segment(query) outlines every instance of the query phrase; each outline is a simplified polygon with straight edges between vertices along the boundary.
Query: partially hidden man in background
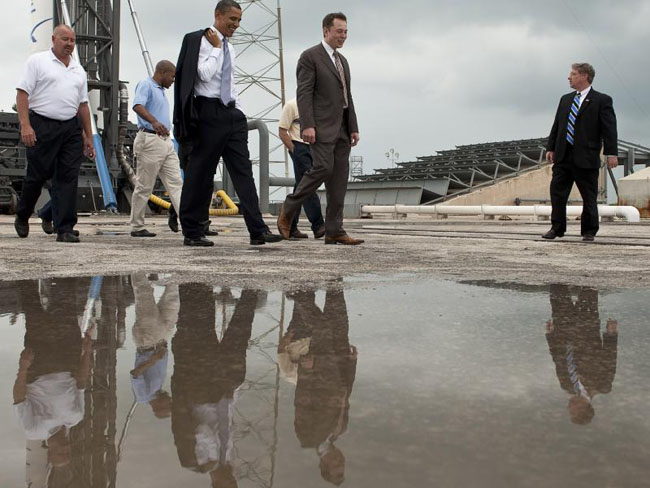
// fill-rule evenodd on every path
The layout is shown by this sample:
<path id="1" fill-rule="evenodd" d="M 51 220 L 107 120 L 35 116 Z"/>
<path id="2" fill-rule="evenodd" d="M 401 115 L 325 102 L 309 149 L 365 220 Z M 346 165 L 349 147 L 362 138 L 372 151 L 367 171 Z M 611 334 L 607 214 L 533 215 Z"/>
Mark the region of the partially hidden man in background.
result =
<path id="1" fill-rule="evenodd" d="M 300 133 L 300 122 L 298 108 L 296 99 L 291 99 L 284 105 L 279 122 L 279 137 L 287 149 L 292 160 L 296 183 L 294 187 L 295 191 L 305 173 L 313 167 L 313 161 L 310 146 L 302 140 Z M 304 200 L 302 205 L 309 220 L 315 239 L 322 238 L 325 234 L 325 226 L 322 214 L 321 205 L 318 195 L 314 192 Z M 302 233 L 298 228 L 300 210 L 295 215 L 291 224 L 290 239 L 308 238 L 307 234 Z"/>
<path id="2" fill-rule="evenodd" d="M 232 0 L 222 0 L 216 6 L 213 26 L 185 35 L 177 64 L 175 91 L 174 124 L 174 133 L 181 146 L 191 142 L 192 148 L 186 169 L 181 198 L 180 220 L 184 237 L 184 244 L 190 246 L 211 246 L 215 243 L 205 238 L 205 224 L 208 220 L 214 177 L 219 160 L 222 156 L 238 197 L 252 246 L 281 241 L 281 237 L 270 232 L 261 215 L 248 148 L 248 126 L 234 85 L 235 51 L 229 40 L 240 25 L 242 10 L 239 4 Z"/>
<path id="3" fill-rule="evenodd" d="M 302 53 L 297 66 L 297 97 L 303 141 L 311 145 L 314 166 L 305 174 L 292 194 L 288 195 L 280 211 L 277 223 L 280 234 L 287 240 L 291 237 L 292 221 L 304 201 L 312 196 L 321 184 L 325 183 L 327 202 L 325 221 L 325 244 L 339 244 L 354 245 L 361 244 L 363 240 L 350 238 L 343 228 L 343 210 L 349 172 L 349 156 L 351 148 L 359 142 L 359 131 L 350 86 L 350 69 L 347 61 L 339 52 L 347 38 L 347 19 L 343 13 L 330 13 L 322 21 L 324 41 Z"/>
<path id="4" fill-rule="evenodd" d="M 573 184 L 576 184 L 583 200 L 583 210 L 581 218 L 581 233 L 583 241 L 593 241 L 599 229 L 599 219 L 597 203 L 600 162 L 600 153 L 603 146 L 609 169 L 618 166 L 617 129 L 616 118 L 611 97 L 592 88 L 595 71 L 591 65 L 586 63 L 573 64 L 568 78 L 570 86 L 574 91 L 563 96 L 560 100 L 548 142 L 546 159 L 554 164 L 550 192 L 552 206 L 551 229 L 541 237 L 548 239 L 553 239 L 564 236 L 566 229 L 566 207 Z"/>
<path id="5" fill-rule="evenodd" d="M 22 78 L 17 86 L 17 108 L 21 131 L 21 141 L 26 145 L 27 170 L 16 212 L 15 229 L 20 238 L 28 237 L 29 229 L 28 220 L 33 212 L 44 185 L 51 178 L 52 215 L 54 227 L 57 232 L 57 241 L 75 243 L 80 241 L 73 229 L 77 222 L 77 191 L 79 170 L 84 155 L 94 159 L 90 113 L 88 105 L 87 74 L 73 56 L 76 39 L 74 31 L 66 25 L 59 25 L 54 30 L 52 37 L 52 49 L 29 56 Z"/>

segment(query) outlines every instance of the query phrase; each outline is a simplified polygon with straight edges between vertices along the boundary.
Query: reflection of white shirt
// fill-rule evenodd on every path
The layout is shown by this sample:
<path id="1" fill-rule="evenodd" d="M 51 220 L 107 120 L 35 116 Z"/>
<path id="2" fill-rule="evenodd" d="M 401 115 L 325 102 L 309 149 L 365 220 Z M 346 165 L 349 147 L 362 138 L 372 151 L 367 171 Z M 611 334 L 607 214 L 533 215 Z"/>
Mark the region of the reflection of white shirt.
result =
<path id="1" fill-rule="evenodd" d="M 232 423 L 234 412 L 234 404 L 239 395 L 236 390 L 233 398 L 224 398 L 217 403 L 193 405 L 192 414 L 198 424 L 195 430 L 195 437 L 196 441 L 195 454 L 199 465 L 204 465 L 210 462 L 217 462 L 222 465 L 230 461 L 233 444 L 233 434 Z"/>
<path id="2" fill-rule="evenodd" d="M 61 372 L 42 375 L 33 382 L 27 385 L 26 397 L 24 401 L 14 406 L 16 413 L 19 418 L 27 439 L 32 440 L 46 440 L 58 431 L 63 426 L 69 429 L 81 422 L 84 416 L 84 405 L 83 390 L 77 388 L 76 381 L 70 372 Z"/>

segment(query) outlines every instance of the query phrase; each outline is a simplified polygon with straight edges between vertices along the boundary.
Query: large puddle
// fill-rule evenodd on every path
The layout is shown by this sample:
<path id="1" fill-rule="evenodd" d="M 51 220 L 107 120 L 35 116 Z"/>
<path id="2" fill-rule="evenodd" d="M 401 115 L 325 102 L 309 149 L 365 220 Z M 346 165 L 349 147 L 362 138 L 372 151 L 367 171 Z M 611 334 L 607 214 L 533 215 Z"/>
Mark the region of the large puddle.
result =
<path id="1" fill-rule="evenodd" d="M 173 276 L 137 274 L 125 277 L 89 277 L 0 283 L 0 487 L 313 487 L 339 485 L 357 487 L 641 486 L 648 482 L 650 452 L 648 291 L 623 291 L 561 286 L 531 287 L 440 281 L 414 281 L 406 276 L 372 286 L 342 281 L 328 290 L 307 290 L 286 294 L 276 290 L 229 289 L 200 284 L 173 284 Z"/>

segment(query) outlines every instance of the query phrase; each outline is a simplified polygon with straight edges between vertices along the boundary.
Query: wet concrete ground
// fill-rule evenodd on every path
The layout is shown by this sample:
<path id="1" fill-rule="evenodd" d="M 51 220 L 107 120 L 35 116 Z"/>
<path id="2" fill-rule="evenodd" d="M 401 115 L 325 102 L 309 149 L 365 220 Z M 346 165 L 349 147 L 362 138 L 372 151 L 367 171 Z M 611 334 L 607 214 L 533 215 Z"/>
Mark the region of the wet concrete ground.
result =
<path id="1" fill-rule="evenodd" d="M 357 247 L 327 246 L 313 239 L 257 247 L 251 246 L 241 218 L 217 218 L 214 227 L 220 231 L 213 248 L 201 249 L 182 247 L 182 237 L 169 231 L 164 217 L 147 218 L 149 229 L 158 233 L 155 239 L 136 239 L 129 236 L 128 217 L 81 217 L 77 227 L 81 233 L 82 244 L 61 244 L 41 231 L 38 219 L 32 219 L 30 236 L 25 240 L 16 237 L 11 216 L 0 216 L 0 280 L 60 276 L 125 274 L 138 271 L 178 273 L 180 280 L 209 281 L 216 285 L 295 288 L 310 284 L 318 287 L 338 278 L 357 274 L 414 273 L 421 275 L 537 284 L 560 283 L 622 288 L 650 288 L 650 226 L 648 222 L 632 225 L 623 222 L 603 223 L 595 243 L 581 243 L 578 222 L 570 222 L 567 238 L 550 242 L 539 238 L 549 227 L 548 223 L 486 221 L 459 219 L 442 221 L 420 220 L 354 220 L 345 222 L 350 235 L 366 239 L 366 244 Z M 274 229 L 274 217 L 268 217 L 266 222 Z"/>
<path id="2" fill-rule="evenodd" d="M 650 290 L 432 279 L 419 275 L 359 275 L 287 291 L 278 286 L 233 288 L 192 281 L 178 275 L 137 273 L 122 276 L 66 277 L 0 282 L 0 390 L 5 401 L 0 402 L 0 487 L 43 486 L 90 487 L 258 487 L 341 486 L 362 487 L 644 486 L 649 474 L 650 432 L 647 348 L 650 343 L 647 308 Z"/>
<path id="3" fill-rule="evenodd" d="M 647 349 L 650 344 L 647 313 L 650 296 L 650 226 L 604 223 L 594 245 L 580 242 L 578 223 L 571 223 L 568 237 L 551 243 L 539 238 L 549 223 L 454 220 L 359 220 L 346 223 L 347 232 L 368 242 L 358 247 L 328 246 L 314 239 L 251 247 L 241 218 L 217 219 L 215 248 L 186 248 L 161 217 L 148 218 L 149 229 L 160 234 L 154 239 L 131 239 L 126 217 L 80 217 L 81 244 L 62 244 L 43 234 L 35 218 L 28 239 L 16 238 L 11 217 L 0 216 L 0 387 L 6 401 L 0 403 L 0 486 L 64 487 L 252 487 L 345 486 L 362 487 L 643 486 L 649 474 L 650 434 Z"/>

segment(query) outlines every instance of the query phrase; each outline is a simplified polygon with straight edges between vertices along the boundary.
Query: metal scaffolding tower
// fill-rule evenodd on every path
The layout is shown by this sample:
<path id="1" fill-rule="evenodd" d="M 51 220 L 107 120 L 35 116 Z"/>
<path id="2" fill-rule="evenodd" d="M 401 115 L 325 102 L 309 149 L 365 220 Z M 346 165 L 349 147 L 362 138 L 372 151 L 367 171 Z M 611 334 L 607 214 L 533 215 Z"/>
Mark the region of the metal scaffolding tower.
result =
<path id="1" fill-rule="evenodd" d="M 248 118 L 262 120 L 268 125 L 271 136 L 270 153 L 271 173 L 282 172 L 280 176 L 289 176 L 289 170 L 287 154 L 277 134 L 279 115 L 285 100 L 285 90 L 280 0 L 245 0 L 239 2 L 242 7 L 243 22 L 237 31 L 232 41 L 237 50 L 237 61 L 235 80 L 239 94 L 244 96 L 244 103 Z M 253 159 L 254 164 L 260 162 Z"/>
<path id="2" fill-rule="evenodd" d="M 350 156 L 350 181 L 356 181 L 359 177 L 363 175 L 363 156 Z"/>

